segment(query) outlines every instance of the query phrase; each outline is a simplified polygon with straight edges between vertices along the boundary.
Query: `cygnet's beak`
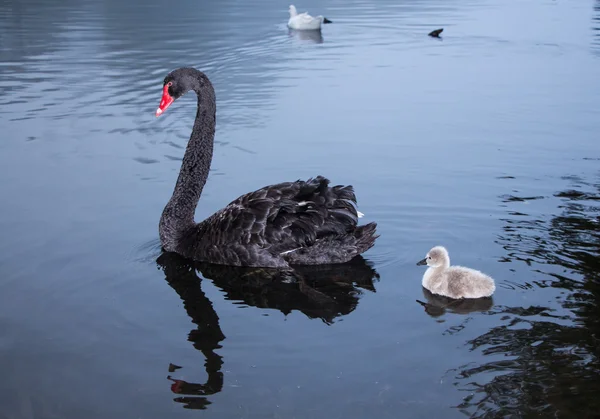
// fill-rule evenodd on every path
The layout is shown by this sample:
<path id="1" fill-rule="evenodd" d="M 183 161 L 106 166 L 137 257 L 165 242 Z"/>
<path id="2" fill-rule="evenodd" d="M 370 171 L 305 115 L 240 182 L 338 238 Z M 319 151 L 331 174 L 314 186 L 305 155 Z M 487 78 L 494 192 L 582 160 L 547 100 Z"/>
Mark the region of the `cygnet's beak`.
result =
<path id="1" fill-rule="evenodd" d="M 427 259 L 425 258 L 423 259 L 417 263 L 417 267 L 418 266 L 426 265 L 427 263 Z"/>

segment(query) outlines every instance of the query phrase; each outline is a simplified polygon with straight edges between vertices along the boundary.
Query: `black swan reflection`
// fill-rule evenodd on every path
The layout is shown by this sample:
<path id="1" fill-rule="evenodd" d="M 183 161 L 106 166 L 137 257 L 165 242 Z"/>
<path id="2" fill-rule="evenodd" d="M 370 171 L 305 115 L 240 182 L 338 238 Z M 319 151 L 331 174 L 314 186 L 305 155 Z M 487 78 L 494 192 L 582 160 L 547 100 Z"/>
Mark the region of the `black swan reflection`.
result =
<path id="1" fill-rule="evenodd" d="M 347 315 L 356 309 L 364 289 L 375 293 L 374 283 L 380 276 L 360 255 L 346 264 L 302 266 L 292 271 L 260 268 L 248 268 L 196 263 L 173 253 L 162 253 L 157 260 L 158 267 L 164 272 L 166 281 L 179 296 L 188 315 L 196 326 L 188 335 L 188 340 L 205 356 L 206 383 L 192 383 L 169 376 L 172 391 L 180 396 L 173 399 L 190 409 L 204 409 L 211 403 L 206 396 L 221 392 L 224 382 L 222 370 L 223 358 L 216 353 L 225 337 L 219 323 L 219 318 L 211 302 L 202 290 L 198 271 L 224 292 L 226 299 L 240 301 L 250 306 L 265 309 L 276 309 L 287 315 L 296 309 L 310 319 L 320 319 L 329 326 L 337 318 Z M 170 367 L 171 372 L 177 368 Z"/>

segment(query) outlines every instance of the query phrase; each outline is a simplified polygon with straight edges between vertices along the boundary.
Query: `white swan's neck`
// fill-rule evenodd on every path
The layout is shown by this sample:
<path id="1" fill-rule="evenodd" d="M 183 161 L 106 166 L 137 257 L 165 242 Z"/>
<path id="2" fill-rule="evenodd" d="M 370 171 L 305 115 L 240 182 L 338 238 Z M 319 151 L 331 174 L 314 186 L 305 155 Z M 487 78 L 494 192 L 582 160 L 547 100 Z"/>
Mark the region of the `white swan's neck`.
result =
<path id="1" fill-rule="evenodd" d="M 297 10 L 295 6 L 294 5 L 290 5 L 289 10 L 290 17 L 294 17 L 298 15 Z"/>

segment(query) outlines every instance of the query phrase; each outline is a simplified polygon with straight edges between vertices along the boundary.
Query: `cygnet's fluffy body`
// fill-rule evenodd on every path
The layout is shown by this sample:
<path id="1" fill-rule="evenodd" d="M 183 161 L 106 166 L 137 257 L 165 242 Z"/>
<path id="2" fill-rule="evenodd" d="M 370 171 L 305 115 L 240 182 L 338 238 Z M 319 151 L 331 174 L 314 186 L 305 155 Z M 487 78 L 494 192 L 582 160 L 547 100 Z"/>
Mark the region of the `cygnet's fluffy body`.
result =
<path id="1" fill-rule="evenodd" d="M 461 266 L 450 266 L 450 259 L 447 250 L 441 246 L 436 246 L 428 252 L 426 258 L 416 264 L 419 265 L 427 265 L 428 268 L 423 277 L 422 282 L 423 287 L 432 293 L 456 299 L 469 298 L 479 298 L 491 296 L 495 290 L 495 284 L 493 279 L 489 276 L 479 271 Z"/>

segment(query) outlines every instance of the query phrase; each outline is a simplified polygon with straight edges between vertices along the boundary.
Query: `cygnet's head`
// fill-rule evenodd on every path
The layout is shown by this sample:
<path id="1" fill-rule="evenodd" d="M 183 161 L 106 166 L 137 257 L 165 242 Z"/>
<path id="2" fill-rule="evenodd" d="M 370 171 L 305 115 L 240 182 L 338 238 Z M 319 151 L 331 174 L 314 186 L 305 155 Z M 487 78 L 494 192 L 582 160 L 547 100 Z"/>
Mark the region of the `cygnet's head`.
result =
<path id="1" fill-rule="evenodd" d="M 426 265 L 432 267 L 436 267 L 449 266 L 450 261 L 448 251 L 442 246 L 436 246 L 429 251 L 424 259 L 418 262 L 417 265 Z"/>
<path id="2" fill-rule="evenodd" d="M 289 13 L 291 17 L 293 17 L 297 15 L 297 10 L 296 8 L 293 4 L 289 6 Z"/>

